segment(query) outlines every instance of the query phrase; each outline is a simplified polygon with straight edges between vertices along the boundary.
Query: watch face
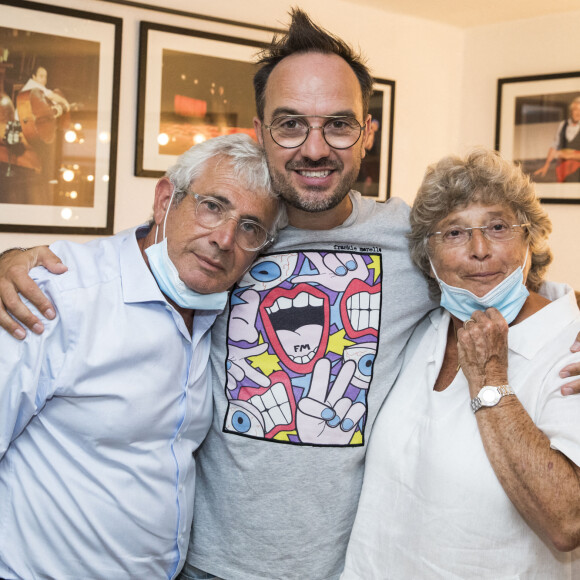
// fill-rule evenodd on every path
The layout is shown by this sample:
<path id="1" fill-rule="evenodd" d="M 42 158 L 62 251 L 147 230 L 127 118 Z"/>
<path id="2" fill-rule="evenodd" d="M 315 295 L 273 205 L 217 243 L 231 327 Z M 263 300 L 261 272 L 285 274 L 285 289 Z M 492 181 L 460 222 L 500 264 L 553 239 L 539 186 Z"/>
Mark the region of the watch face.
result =
<path id="1" fill-rule="evenodd" d="M 492 406 L 496 405 L 499 401 L 501 397 L 496 387 L 488 386 L 482 388 L 478 396 L 483 406 Z"/>

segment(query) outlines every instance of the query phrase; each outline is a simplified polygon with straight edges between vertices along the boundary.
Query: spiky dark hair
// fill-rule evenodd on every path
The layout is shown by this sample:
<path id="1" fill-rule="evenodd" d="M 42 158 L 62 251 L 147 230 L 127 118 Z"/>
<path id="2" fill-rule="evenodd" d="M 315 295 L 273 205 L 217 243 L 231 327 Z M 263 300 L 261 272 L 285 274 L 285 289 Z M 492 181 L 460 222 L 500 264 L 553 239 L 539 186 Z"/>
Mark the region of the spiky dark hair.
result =
<path id="1" fill-rule="evenodd" d="M 345 60 L 357 77 L 361 88 L 364 118 L 368 111 L 370 97 L 373 91 L 373 79 L 361 55 L 356 53 L 352 48 L 341 39 L 313 23 L 305 12 L 297 8 L 293 8 L 290 13 L 291 23 L 287 33 L 283 37 L 274 36 L 270 45 L 259 53 L 257 63 L 260 67 L 254 77 L 254 83 L 256 110 L 260 120 L 264 121 L 265 95 L 266 85 L 269 77 L 275 67 L 285 58 L 293 54 L 312 52 L 327 54 L 335 54 Z"/>

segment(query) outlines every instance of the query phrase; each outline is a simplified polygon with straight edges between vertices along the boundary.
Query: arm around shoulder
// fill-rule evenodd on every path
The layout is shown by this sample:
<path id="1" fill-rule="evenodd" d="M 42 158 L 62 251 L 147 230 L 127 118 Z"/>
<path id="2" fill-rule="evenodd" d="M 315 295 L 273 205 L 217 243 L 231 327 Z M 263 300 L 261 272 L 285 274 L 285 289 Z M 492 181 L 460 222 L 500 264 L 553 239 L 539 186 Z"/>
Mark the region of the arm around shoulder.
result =
<path id="1" fill-rule="evenodd" d="M 43 333 L 44 327 L 42 321 L 25 306 L 19 294 L 26 298 L 49 320 L 55 317 L 54 307 L 27 273 L 35 266 L 44 266 L 51 272 L 55 274 L 64 273 L 67 269 L 58 257 L 46 246 L 40 246 L 28 250 L 8 251 L 0 255 L 0 326 L 16 338 L 20 340 L 25 337 L 27 331 L 17 322 L 20 322 L 37 334 Z"/>

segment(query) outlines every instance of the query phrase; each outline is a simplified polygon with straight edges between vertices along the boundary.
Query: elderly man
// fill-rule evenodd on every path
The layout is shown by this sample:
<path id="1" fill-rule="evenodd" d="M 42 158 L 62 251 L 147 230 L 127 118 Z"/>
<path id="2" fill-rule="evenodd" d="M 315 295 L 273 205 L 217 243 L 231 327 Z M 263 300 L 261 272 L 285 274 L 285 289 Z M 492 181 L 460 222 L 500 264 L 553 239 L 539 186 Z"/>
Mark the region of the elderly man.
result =
<path id="1" fill-rule="evenodd" d="M 68 273 L 58 277 L 38 268 L 33 277 L 55 305 L 58 316 L 47 324 L 42 336 L 31 334 L 21 343 L 2 332 L 0 341 L 0 578 L 73 578 L 118 580 L 175 577 L 185 560 L 193 512 L 195 465 L 192 455 L 206 436 L 213 411 L 209 368 L 210 328 L 227 301 L 227 291 L 248 267 L 259 250 L 271 243 L 280 206 L 272 192 L 263 152 L 249 137 L 238 135 L 212 140 L 185 153 L 156 185 L 153 217 L 150 224 L 83 245 L 59 241 L 51 247 L 68 265 Z"/>
<path id="2" fill-rule="evenodd" d="M 411 262 L 407 248 L 408 208 L 398 199 L 379 205 L 350 190 L 358 174 L 370 117 L 367 112 L 373 80 L 367 68 L 345 43 L 314 25 L 304 13 L 295 9 L 288 34 L 273 43 L 262 56 L 255 80 L 257 112 L 256 133 L 266 152 L 274 187 L 287 203 L 290 226 L 282 231 L 278 242 L 249 269 L 232 293 L 227 311 L 218 318 L 212 332 L 214 415 L 210 432 L 197 454 L 198 467 L 193 531 L 183 578 L 331 580 L 339 577 L 361 487 L 366 446 L 375 418 L 400 368 L 404 345 L 421 316 L 435 305 L 428 300 L 426 284 Z M 18 306 L 12 285 L 6 281 L 0 295 L 29 327 L 41 323 Z M 20 265 L 10 269 L 18 287 L 30 293 Z M 12 319 L 3 325 L 12 333 L 20 328 Z M 43 313 L 51 305 L 35 295 Z"/>

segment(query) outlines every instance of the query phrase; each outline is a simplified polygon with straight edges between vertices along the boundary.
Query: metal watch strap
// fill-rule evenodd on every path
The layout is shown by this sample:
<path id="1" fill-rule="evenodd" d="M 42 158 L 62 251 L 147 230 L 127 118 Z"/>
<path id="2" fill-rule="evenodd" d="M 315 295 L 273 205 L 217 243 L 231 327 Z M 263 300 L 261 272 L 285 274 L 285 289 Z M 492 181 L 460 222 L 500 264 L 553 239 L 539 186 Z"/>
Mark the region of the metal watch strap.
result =
<path id="1" fill-rule="evenodd" d="M 501 398 L 508 395 L 515 395 L 515 394 L 512 388 L 508 383 L 504 385 L 497 386 L 493 385 L 485 385 L 482 389 L 490 386 L 496 389 L 500 396 L 499 400 L 493 406 L 498 403 Z M 471 407 L 474 413 L 475 413 L 484 406 L 488 406 L 489 405 L 484 405 L 478 395 L 471 400 Z"/>

